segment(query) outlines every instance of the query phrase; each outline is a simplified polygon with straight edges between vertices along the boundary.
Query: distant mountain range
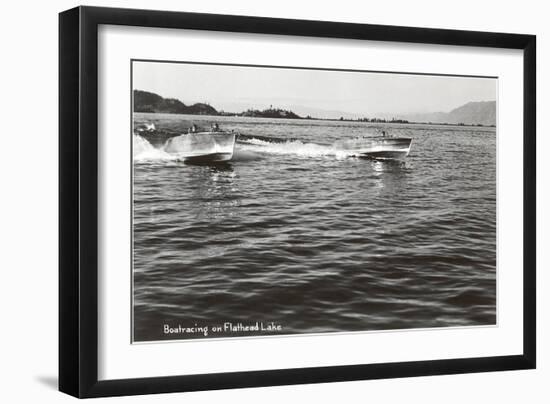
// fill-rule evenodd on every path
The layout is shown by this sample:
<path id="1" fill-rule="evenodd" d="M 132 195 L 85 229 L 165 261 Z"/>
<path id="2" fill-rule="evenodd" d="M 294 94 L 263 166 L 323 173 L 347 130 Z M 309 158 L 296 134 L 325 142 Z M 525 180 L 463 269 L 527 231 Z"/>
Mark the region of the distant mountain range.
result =
<path id="1" fill-rule="evenodd" d="M 271 108 L 264 110 L 249 109 L 243 112 L 235 113 L 220 112 L 208 104 L 198 103 L 187 105 L 179 100 L 171 98 L 164 98 L 154 93 L 134 89 L 134 112 L 170 113 L 196 115 L 208 115 L 217 116 L 222 115 L 276 118 L 287 118 L 298 119 L 306 117 L 319 118 L 334 118 L 338 116 L 346 120 L 357 119 L 359 114 L 355 114 L 311 108 L 300 106 L 293 107 L 289 110 L 278 108 Z M 487 126 L 496 125 L 496 101 L 480 101 L 467 103 L 448 112 L 441 112 L 406 114 L 375 114 L 371 116 L 365 115 L 372 121 L 377 121 L 373 118 L 406 120 L 410 122 L 476 125 L 483 125 Z"/>
<path id="2" fill-rule="evenodd" d="M 487 126 L 496 125 L 496 101 L 481 101 L 479 102 L 469 102 L 449 112 L 434 112 L 405 114 L 399 113 L 355 113 L 333 110 L 326 110 L 296 105 L 291 106 L 290 109 L 302 116 L 337 119 L 341 117 L 346 120 L 354 120 L 358 119 L 363 120 L 369 119 L 370 121 L 383 120 L 389 121 L 396 120 L 405 120 L 410 122 L 458 124 L 473 125 L 483 125 Z"/>
<path id="3" fill-rule="evenodd" d="M 443 123 L 454 124 L 477 125 L 479 124 L 488 126 L 492 125 L 496 125 L 496 101 L 481 101 L 479 102 L 470 102 L 452 110 L 449 112 L 444 112 L 424 113 L 399 115 L 395 118 L 405 119 L 411 122 L 420 122 Z"/>

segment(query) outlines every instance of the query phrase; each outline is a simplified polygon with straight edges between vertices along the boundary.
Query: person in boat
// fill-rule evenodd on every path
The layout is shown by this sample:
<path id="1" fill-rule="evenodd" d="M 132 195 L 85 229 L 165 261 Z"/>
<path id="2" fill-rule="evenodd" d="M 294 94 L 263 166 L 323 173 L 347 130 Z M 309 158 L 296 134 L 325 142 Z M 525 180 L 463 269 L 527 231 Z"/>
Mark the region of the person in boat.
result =
<path id="1" fill-rule="evenodd" d="M 213 123 L 215 124 L 212 124 L 211 131 L 214 132 L 218 132 L 219 130 L 219 125 L 217 123 Z"/>

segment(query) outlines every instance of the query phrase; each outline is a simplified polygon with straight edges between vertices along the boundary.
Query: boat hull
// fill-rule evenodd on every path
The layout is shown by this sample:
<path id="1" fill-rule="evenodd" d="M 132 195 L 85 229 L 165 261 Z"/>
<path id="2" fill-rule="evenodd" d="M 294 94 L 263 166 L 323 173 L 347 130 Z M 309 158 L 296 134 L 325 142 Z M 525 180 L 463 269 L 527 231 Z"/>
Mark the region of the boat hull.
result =
<path id="1" fill-rule="evenodd" d="M 225 132 L 198 132 L 200 133 L 185 134 L 168 139 L 164 147 L 165 152 L 175 154 L 186 162 L 191 163 L 203 164 L 211 162 L 214 163 L 226 162 L 232 159 L 234 151 L 235 137 L 235 133 Z"/>
<path id="2" fill-rule="evenodd" d="M 230 161 L 233 157 L 233 153 L 213 153 L 198 156 L 184 157 L 184 163 L 197 164 L 222 163 Z"/>
<path id="3" fill-rule="evenodd" d="M 401 151 L 384 151 L 366 152 L 360 155 L 360 157 L 376 159 L 383 160 L 401 160 L 406 158 L 409 154 L 409 150 L 405 150 Z"/>
<path id="4" fill-rule="evenodd" d="M 411 138 L 374 137 L 364 137 L 362 138 L 350 139 L 337 142 L 337 146 L 343 150 L 349 151 L 353 155 L 360 157 L 366 157 L 376 159 L 387 159 L 398 160 L 406 158 L 409 154 L 412 141 Z"/>

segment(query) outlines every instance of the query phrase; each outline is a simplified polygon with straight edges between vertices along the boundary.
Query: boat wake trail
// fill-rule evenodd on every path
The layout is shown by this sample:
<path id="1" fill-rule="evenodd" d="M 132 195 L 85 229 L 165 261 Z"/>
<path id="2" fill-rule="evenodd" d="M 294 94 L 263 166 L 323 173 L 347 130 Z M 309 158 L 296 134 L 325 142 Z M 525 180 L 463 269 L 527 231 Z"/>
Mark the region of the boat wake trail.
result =
<path id="1" fill-rule="evenodd" d="M 171 161 L 178 160 L 178 156 L 173 154 L 167 153 L 164 149 L 164 145 L 160 147 L 155 147 L 147 140 L 141 136 L 133 134 L 133 160 L 136 162 L 144 162 L 167 161 Z"/>
<path id="2" fill-rule="evenodd" d="M 313 143 L 308 143 L 293 139 L 285 141 L 269 141 L 265 139 L 250 138 L 243 140 L 239 139 L 239 147 L 244 150 L 261 153 L 285 155 L 293 155 L 304 158 L 319 157 L 326 157 L 342 159 L 354 156 L 357 153 L 347 150 L 343 150 L 335 145 L 324 145 Z"/>

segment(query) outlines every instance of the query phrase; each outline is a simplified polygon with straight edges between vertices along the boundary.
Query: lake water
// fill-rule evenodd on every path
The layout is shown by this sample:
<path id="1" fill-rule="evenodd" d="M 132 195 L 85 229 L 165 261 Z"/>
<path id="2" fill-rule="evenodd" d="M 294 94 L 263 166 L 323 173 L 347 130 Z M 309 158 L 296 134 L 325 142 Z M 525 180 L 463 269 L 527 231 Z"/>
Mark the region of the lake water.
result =
<path id="1" fill-rule="evenodd" d="M 494 128 L 429 125 L 399 125 L 330 121 L 185 116 L 162 114 L 135 114 L 136 121 L 154 122 L 157 128 L 185 132 L 191 121 L 206 127 L 215 119 L 223 129 L 233 129 L 246 135 L 236 144 L 234 158 L 229 164 L 214 166 L 190 166 L 162 151 L 162 145 L 134 135 L 134 241 L 133 245 L 134 341 L 218 337 L 361 331 L 460 326 L 491 325 L 496 324 L 496 136 Z M 382 128 L 392 135 L 413 137 L 411 153 L 404 162 L 370 160 L 352 157 L 332 146 L 335 141 L 375 132 Z"/>

